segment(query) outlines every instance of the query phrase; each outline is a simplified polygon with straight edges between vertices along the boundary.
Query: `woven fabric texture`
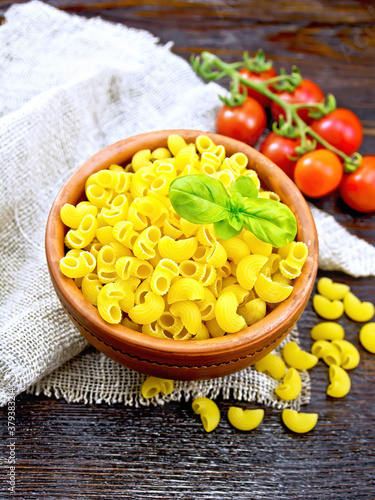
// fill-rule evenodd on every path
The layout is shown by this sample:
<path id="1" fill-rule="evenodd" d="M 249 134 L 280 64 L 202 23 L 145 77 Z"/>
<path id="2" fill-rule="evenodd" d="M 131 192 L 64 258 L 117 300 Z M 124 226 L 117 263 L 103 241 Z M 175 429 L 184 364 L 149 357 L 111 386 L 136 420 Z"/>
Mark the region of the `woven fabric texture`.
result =
<path id="1" fill-rule="evenodd" d="M 34 1 L 11 7 L 6 14 L 6 21 L 0 28 L 0 162 L 0 220 L 0 351 L 0 405 L 4 405 L 14 395 L 26 390 L 64 397 L 70 401 L 146 404 L 138 394 L 142 376 L 118 365 L 93 349 L 84 350 L 88 345 L 71 323 L 58 301 L 49 278 L 44 251 L 44 232 L 49 209 L 59 189 L 72 172 L 86 159 L 104 147 L 126 137 L 148 131 L 170 128 L 187 128 L 213 131 L 220 102 L 216 96 L 224 91 L 218 84 L 201 82 L 186 62 L 172 53 L 169 45 L 163 46 L 149 33 L 95 19 L 87 20 L 61 12 L 43 3 Z M 313 213 L 318 224 L 322 269 L 338 269 L 356 276 L 375 274 L 375 249 L 349 234 L 328 215 L 314 209 Z M 198 394 L 214 396 L 221 392 L 226 398 L 231 394 L 240 399 L 257 401 L 272 405 L 280 405 L 273 393 L 276 382 L 250 368 L 232 376 L 207 382 L 178 383 L 170 399 L 188 398 Z M 293 405 L 297 408 L 309 399 L 309 374 L 303 374 L 304 390 Z M 360 249 L 354 260 L 353 252 L 343 253 L 342 241 Z M 296 330 L 292 338 L 299 338 Z"/>

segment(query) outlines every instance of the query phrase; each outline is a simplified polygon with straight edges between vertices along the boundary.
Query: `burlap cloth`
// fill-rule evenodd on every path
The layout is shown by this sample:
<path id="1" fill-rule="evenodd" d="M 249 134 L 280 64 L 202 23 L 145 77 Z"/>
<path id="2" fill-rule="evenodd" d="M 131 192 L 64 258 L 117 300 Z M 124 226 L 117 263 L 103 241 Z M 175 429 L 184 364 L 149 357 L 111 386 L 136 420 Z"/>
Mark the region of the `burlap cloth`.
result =
<path id="1" fill-rule="evenodd" d="M 68 401 L 149 404 L 138 395 L 144 376 L 122 367 L 87 345 L 65 314 L 53 290 L 47 269 L 44 250 L 44 234 L 47 216 L 53 200 L 64 181 L 87 158 L 109 144 L 137 133 L 168 128 L 187 128 L 211 131 L 215 130 L 215 117 L 220 105 L 217 95 L 224 91 L 217 84 L 201 82 L 186 62 L 170 52 L 170 45 L 163 46 L 149 33 L 95 19 L 87 20 L 61 12 L 47 5 L 35 1 L 11 7 L 6 14 L 6 21 L 0 28 L 0 179 L 1 183 L 0 224 L 0 404 L 4 405 L 13 396 L 25 390 L 63 397 Z M 322 269 L 340 270 L 355 276 L 375 275 L 375 248 L 348 233 L 329 216 L 313 208 L 320 239 L 320 265 Z M 178 382 L 173 393 L 166 398 L 152 401 L 157 403 L 200 395 L 229 397 L 282 407 L 273 394 L 277 381 L 250 368 L 231 376 L 203 382 Z M 309 376 L 303 372 L 303 390 L 299 398 L 288 406 L 298 408 L 309 400 Z M 299 338 L 296 329 L 289 338 Z"/>

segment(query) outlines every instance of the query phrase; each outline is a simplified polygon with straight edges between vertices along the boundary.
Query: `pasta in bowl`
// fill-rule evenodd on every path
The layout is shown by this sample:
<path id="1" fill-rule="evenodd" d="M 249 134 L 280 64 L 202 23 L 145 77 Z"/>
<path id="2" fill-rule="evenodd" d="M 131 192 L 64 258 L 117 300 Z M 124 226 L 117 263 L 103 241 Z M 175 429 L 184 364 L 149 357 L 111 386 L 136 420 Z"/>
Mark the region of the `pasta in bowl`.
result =
<path id="1" fill-rule="evenodd" d="M 318 256 L 318 239 L 312 215 L 300 191 L 281 170 L 257 151 L 243 143 L 221 135 L 189 130 L 165 130 L 131 137 L 106 148 L 85 162 L 68 180 L 53 203 L 46 229 L 46 252 L 48 266 L 55 291 L 73 323 L 91 344 L 119 363 L 146 374 L 168 379 L 195 380 L 223 376 L 250 366 L 273 350 L 294 326 L 307 304 L 316 277 Z M 268 220 L 266 225 L 258 223 L 254 213 Z"/>

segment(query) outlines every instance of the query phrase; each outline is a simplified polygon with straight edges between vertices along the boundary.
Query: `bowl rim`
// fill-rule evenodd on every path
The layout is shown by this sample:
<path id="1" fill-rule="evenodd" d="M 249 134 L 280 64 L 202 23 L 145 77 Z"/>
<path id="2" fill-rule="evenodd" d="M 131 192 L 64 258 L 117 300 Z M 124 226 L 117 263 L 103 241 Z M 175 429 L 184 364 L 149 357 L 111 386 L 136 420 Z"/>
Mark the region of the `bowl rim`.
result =
<path id="1" fill-rule="evenodd" d="M 87 160 L 71 174 L 58 193 L 52 205 L 47 222 L 45 236 L 45 246 L 48 269 L 57 294 L 78 312 L 81 318 L 85 318 L 86 325 L 80 325 L 90 330 L 94 327 L 95 332 L 101 332 L 102 338 L 111 338 L 118 344 L 125 345 L 151 353 L 156 351 L 167 356 L 196 356 L 198 351 L 201 355 L 219 355 L 230 350 L 241 350 L 248 344 L 262 340 L 272 344 L 276 338 L 274 332 L 288 329 L 291 318 L 296 322 L 307 303 L 314 284 L 318 266 L 318 237 L 313 217 L 305 199 L 293 181 L 276 165 L 252 147 L 234 139 L 214 133 L 199 130 L 181 129 L 167 129 L 138 134 L 119 141 L 99 151 Z M 194 140 L 199 134 L 207 135 L 217 144 L 222 144 L 226 149 L 244 153 L 249 159 L 249 166 L 257 171 L 260 167 L 259 177 L 265 184 L 264 177 L 268 176 L 267 186 L 280 195 L 282 201 L 293 201 L 293 204 L 287 203 L 296 216 L 298 230 L 296 239 L 306 242 L 309 249 L 309 254 L 300 276 L 294 280 L 293 292 L 285 301 L 280 303 L 260 321 L 238 332 L 211 339 L 178 341 L 171 339 L 156 338 L 130 329 L 120 324 L 113 326 L 102 319 L 96 307 L 87 300 L 75 284 L 74 280 L 63 275 L 60 270 L 59 263 L 64 254 L 64 236 L 67 230 L 60 218 L 60 209 L 66 203 L 76 204 L 78 200 L 74 193 L 78 191 L 83 193 L 84 185 L 88 176 L 97 171 L 108 167 L 112 164 L 123 164 L 128 160 L 140 149 L 152 149 L 166 145 L 167 137 L 171 134 L 179 134 L 188 142 Z M 285 187 L 280 192 L 280 183 Z M 303 289 L 306 293 L 299 294 Z"/>

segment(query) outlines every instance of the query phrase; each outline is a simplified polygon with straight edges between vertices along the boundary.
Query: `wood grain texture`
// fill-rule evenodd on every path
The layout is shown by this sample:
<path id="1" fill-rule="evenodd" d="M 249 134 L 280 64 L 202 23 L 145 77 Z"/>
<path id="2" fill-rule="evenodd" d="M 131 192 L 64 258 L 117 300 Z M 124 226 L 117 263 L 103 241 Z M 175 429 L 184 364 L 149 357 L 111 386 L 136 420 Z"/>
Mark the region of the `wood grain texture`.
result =
<path id="1" fill-rule="evenodd" d="M 303 411 L 318 411 L 319 419 L 316 429 L 306 436 L 292 434 L 281 423 L 281 411 L 266 409 L 263 424 L 256 430 L 247 434 L 234 430 L 225 418 L 228 407 L 237 401 L 218 401 L 222 414 L 221 424 L 212 434 L 206 434 L 188 402 L 168 404 L 163 407 L 130 408 L 122 406 L 68 404 L 64 401 L 23 394 L 16 399 L 16 494 L 10 494 L 4 481 L 0 482 L 0 498 L 35 499 L 192 499 L 375 499 L 375 356 L 365 352 L 358 344 L 359 324 L 342 317 L 347 339 L 360 348 L 361 364 L 351 373 L 352 390 L 343 400 L 335 400 L 326 396 L 327 369 L 321 362 L 311 371 L 312 401 Z M 55 0 L 50 3 L 64 10 L 88 17 L 99 15 L 106 19 L 149 30 L 164 43 L 173 40 L 175 53 L 185 58 L 204 49 L 210 50 L 231 61 L 238 59 L 244 49 L 254 53 L 261 46 L 279 68 L 297 63 L 305 77 L 315 80 L 325 91 L 334 93 L 340 106 L 349 107 L 359 115 L 365 126 L 365 139 L 361 150 L 364 154 L 375 153 L 375 93 L 374 76 L 375 50 L 374 7 L 372 1 L 246 1 L 175 1 L 161 0 L 109 2 Z M 331 214 L 351 232 L 375 244 L 375 215 L 357 215 L 333 195 L 313 203 Z M 319 273 L 348 284 L 361 299 L 375 301 L 375 278 L 354 279 L 341 273 Z M 310 348 L 309 330 L 319 321 L 309 304 L 299 323 L 303 348 Z M 0 415 L 3 437 L 0 461 L 8 458 L 7 409 L 1 408 Z M 13 2 L 0 2 L 1 13 Z M 5 479 L 6 466 L 0 468 L 0 477 Z M 248 409 L 258 405 L 240 404 Z"/>

